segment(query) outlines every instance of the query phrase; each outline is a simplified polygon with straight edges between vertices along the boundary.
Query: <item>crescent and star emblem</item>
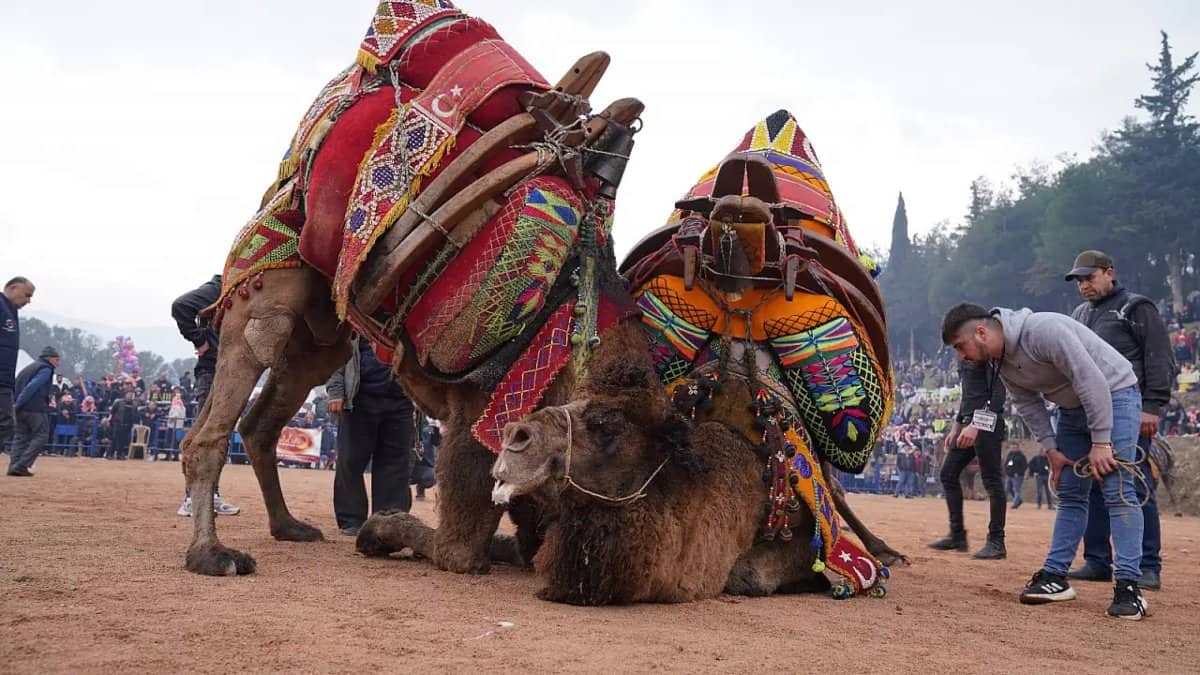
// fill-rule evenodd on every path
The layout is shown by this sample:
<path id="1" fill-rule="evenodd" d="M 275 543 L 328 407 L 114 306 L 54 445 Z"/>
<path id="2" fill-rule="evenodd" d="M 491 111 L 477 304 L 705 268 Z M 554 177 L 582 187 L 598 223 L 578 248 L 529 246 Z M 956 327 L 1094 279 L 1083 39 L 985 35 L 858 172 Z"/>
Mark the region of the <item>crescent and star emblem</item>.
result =
<path id="1" fill-rule="evenodd" d="M 430 104 L 431 111 L 440 118 L 445 119 L 450 118 L 456 114 L 458 109 L 458 103 L 456 100 L 448 110 L 443 107 L 441 100 L 447 94 L 440 94 L 433 98 Z M 460 98 L 463 90 L 460 86 L 456 84 L 450 89 L 450 95 L 456 99 Z"/>

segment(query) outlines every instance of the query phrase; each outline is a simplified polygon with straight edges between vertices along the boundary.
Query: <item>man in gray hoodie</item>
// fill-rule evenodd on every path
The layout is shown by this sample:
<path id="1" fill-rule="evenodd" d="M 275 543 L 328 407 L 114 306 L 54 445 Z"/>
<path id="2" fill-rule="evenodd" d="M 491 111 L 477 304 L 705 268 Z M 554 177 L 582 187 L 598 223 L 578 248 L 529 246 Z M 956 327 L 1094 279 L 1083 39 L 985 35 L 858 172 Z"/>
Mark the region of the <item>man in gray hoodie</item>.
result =
<path id="1" fill-rule="evenodd" d="M 990 310 L 975 304 L 963 303 L 950 308 L 942 322 L 942 340 L 964 360 L 976 364 L 992 360 L 1021 418 L 1046 450 L 1051 463 L 1051 483 L 1057 487 L 1060 501 L 1049 550 L 1042 569 L 1037 571 L 1019 598 L 1023 604 L 1038 604 L 1075 599 L 1076 593 L 1065 578 L 1085 531 L 1088 515 L 1088 496 L 1093 480 L 1100 481 L 1109 515 L 1116 562 L 1114 599 L 1106 613 L 1117 618 L 1140 620 L 1146 616 L 1146 603 L 1138 585 L 1143 529 L 1142 511 L 1137 507 L 1133 476 L 1129 468 L 1135 462 L 1141 407 L 1137 379 L 1128 360 L 1089 329 L 1065 315 L 999 308 Z M 996 417 L 988 411 L 976 411 L 971 424 L 986 428 Z M 1044 401 L 1055 403 L 1059 408 L 1057 431 L 1053 428 Z"/>

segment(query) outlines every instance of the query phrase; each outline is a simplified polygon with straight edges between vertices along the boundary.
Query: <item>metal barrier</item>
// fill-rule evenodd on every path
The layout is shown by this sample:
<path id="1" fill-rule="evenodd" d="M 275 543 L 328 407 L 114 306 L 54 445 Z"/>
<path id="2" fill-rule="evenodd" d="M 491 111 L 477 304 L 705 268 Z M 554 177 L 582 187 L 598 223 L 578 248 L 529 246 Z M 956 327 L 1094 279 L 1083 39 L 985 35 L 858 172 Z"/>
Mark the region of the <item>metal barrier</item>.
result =
<path id="1" fill-rule="evenodd" d="M 50 412 L 49 417 L 49 441 L 43 453 L 67 456 L 101 457 L 105 450 L 99 434 L 100 421 L 107 415 L 77 413 L 70 416 L 68 421 L 61 420 L 58 412 Z M 183 420 L 164 418 L 150 422 L 151 434 L 145 459 L 154 460 L 162 459 L 175 461 L 179 459 L 181 442 L 194 422 L 194 417 Z M 227 453 L 228 461 L 236 463 L 249 463 L 240 433 L 235 430 L 231 436 Z M 177 426 L 181 420 L 183 427 Z M 110 432 L 109 439 L 111 444 L 112 436 Z M 327 432 L 331 425 L 326 425 Z"/>

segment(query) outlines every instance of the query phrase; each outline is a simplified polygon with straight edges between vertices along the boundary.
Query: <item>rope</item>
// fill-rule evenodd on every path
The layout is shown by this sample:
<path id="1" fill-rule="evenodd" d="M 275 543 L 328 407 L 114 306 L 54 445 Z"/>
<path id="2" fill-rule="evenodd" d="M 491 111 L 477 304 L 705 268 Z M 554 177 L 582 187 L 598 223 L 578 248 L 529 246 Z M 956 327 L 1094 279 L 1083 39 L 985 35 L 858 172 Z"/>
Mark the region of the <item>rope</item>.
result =
<path id="1" fill-rule="evenodd" d="M 1114 460 L 1118 466 L 1116 472 L 1118 479 L 1118 491 L 1122 501 L 1127 506 L 1140 509 L 1149 501 L 1149 486 L 1145 476 L 1139 465 L 1145 458 L 1145 451 L 1139 446 L 1134 446 L 1134 460 L 1121 459 L 1114 454 Z M 1136 503 L 1130 502 L 1123 490 L 1124 481 L 1120 479 L 1120 472 L 1126 472 L 1143 485 L 1143 492 L 1146 496 Z M 1086 457 L 1072 463 L 1071 469 L 1076 477 L 1082 479 L 1092 479 L 1090 463 Z M 1052 481 L 1049 487 L 1054 499 L 1059 500 L 1058 493 Z"/>
<path id="2" fill-rule="evenodd" d="M 581 486 L 570 476 L 573 442 L 573 437 L 572 433 L 573 421 L 569 410 L 564 406 L 562 410 L 567 422 L 564 478 L 569 485 L 584 494 L 609 503 L 622 504 L 640 500 L 646 496 L 645 491 L 665 466 L 670 457 L 665 458 L 644 483 L 634 492 L 624 497 L 616 498 L 597 493 Z"/>

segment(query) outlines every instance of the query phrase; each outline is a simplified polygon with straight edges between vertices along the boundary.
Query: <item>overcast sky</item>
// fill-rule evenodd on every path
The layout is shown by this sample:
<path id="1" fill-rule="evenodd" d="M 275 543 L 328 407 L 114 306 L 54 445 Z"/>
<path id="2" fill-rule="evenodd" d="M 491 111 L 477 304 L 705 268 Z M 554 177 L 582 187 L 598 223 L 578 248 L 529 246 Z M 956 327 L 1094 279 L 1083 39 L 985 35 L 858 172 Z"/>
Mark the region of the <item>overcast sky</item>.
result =
<path id="1" fill-rule="evenodd" d="M 1115 127 L 1149 85 L 1144 64 L 1157 58 L 1160 28 L 1169 31 L 1179 57 L 1200 49 L 1200 1 L 1123 1 L 896 2 L 867 0 L 852 3 L 627 1 L 612 2 L 463 0 L 460 7 L 489 21 L 552 82 L 581 54 L 602 48 L 612 54 L 613 64 L 592 100 L 597 108 L 626 95 L 646 102 L 645 124 L 617 204 L 618 251 L 664 221 L 673 202 L 757 121 L 779 107 L 791 109 L 812 140 L 859 243 L 886 246 L 898 191 L 904 191 L 911 227 L 919 232 L 942 220 L 959 221 L 965 210 L 969 182 L 979 174 L 1003 182 L 1016 166 L 1068 152 L 1087 156 L 1102 129 Z M 234 234 L 253 213 L 303 112 L 325 81 L 352 61 L 376 4 L 371 0 L 58 1 L 17 0 L 0 6 L 0 276 L 27 275 L 38 284 L 33 308 L 131 328 L 168 323 L 170 300 L 220 271 Z"/>

